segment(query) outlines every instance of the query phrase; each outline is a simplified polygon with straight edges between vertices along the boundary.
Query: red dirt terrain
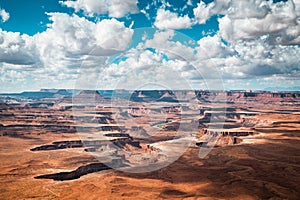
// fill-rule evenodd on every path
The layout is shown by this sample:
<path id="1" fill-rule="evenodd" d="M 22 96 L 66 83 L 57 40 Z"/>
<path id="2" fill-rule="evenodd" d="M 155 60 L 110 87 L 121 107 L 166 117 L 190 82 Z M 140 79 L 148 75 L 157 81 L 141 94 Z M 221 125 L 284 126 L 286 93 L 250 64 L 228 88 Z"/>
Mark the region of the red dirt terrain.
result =
<path id="1" fill-rule="evenodd" d="M 28 103 L 7 101 L 0 106 L 0 199 L 299 199 L 300 193 L 300 99 L 298 93 L 268 94 L 225 93 L 225 99 L 222 93 L 190 92 L 165 93 L 161 91 L 155 93 L 137 91 L 131 98 L 131 103 L 122 107 L 113 105 L 98 93 L 89 91 L 79 93 L 77 105 L 72 107 L 71 98 L 42 100 L 38 103 L 44 105 L 50 100 L 54 104 L 50 106 L 28 106 Z M 184 150 L 173 148 L 178 142 L 188 138 L 189 144 Z M 146 169 L 150 166 L 161 166 L 154 170 L 146 170 L 136 173 L 127 169 Z M 80 105 L 84 103 L 84 98 L 91 94 L 97 97 L 96 102 L 90 96 L 88 106 Z M 203 157 L 199 156 L 199 152 L 206 149 L 210 151 Z M 162 163 L 169 160 L 173 161 L 166 165 Z"/>

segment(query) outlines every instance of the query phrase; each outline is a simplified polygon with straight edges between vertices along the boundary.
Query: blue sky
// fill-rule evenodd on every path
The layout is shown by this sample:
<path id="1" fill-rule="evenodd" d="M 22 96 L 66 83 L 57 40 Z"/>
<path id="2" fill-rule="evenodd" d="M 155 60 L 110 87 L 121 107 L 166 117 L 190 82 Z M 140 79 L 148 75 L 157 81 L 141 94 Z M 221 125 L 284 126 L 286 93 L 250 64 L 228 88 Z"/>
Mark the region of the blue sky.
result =
<path id="1" fill-rule="evenodd" d="M 0 4 L 1 8 L 6 10 L 10 15 L 10 19 L 6 22 L 1 24 L 1 28 L 4 30 L 23 33 L 30 35 L 33 35 L 39 32 L 45 31 L 47 22 L 49 24 L 48 16 L 44 13 L 49 12 L 63 12 L 72 13 L 72 9 L 61 6 L 57 0 L 45 0 L 33 1 L 11 0 L 1 0 Z"/>
<path id="2" fill-rule="evenodd" d="M 60 1 L 54 0 L 25 1 L 21 0 L 0 0 L 0 92 L 17 92 L 27 90 L 38 90 L 42 88 L 64 88 L 135 89 L 146 83 L 161 83 L 162 88 L 167 87 L 171 89 L 244 89 L 285 88 L 298 86 L 300 73 L 299 59 L 300 47 L 300 4 L 297 0 L 279 1 L 271 1 L 211 0 L 207 1 L 193 0 L 178 1 L 174 0 L 157 0 L 153 1 L 141 0 L 113 0 L 109 1 L 69 0 Z"/>
<path id="3" fill-rule="evenodd" d="M 2 9 L 3 9 L 10 13 L 10 20 L 5 23 L 1 23 L 1 28 L 8 31 L 19 32 L 23 34 L 33 35 L 39 32 L 45 31 L 47 27 L 46 25 L 50 22 L 46 13 L 53 12 L 61 12 L 70 14 L 74 13 L 74 9 L 66 7 L 61 5 L 58 0 L 22 1 L 24 0 L 2 0 L 0 5 Z M 128 16 L 131 18 L 123 17 L 118 20 L 125 22 L 128 27 L 132 21 L 136 22 L 132 28 L 151 27 L 155 19 L 156 14 L 157 10 L 163 4 L 158 1 L 158 6 L 151 6 L 151 8 L 148 12 L 152 18 L 150 20 L 146 18 L 144 14 L 140 13 Z M 202 36 L 199 32 L 205 31 L 205 32 L 218 30 L 218 24 L 217 19 L 215 16 L 204 25 L 197 24 L 192 28 L 180 30 L 183 33 L 196 40 L 201 38 Z M 170 3 L 173 6 L 167 9 L 174 11 L 174 10 L 182 8 L 186 5 L 186 1 L 171 1 L 165 1 Z M 144 9 L 152 1 L 142 0 L 144 1 L 139 1 L 137 5 L 140 10 Z M 107 15 L 88 17 L 89 20 L 96 21 L 98 17 L 103 18 L 111 18 Z M 186 14 L 192 16 L 192 6 L 179 13 Z M 78 13 L 79 16 L 84 16 L 83 12 Z M 28 10 L 34 11 L 29 14 Z M 204 1 L 207 2 L 212 2 L 210 1 Z M 196 1 L 193 2 L 196 4 Z"/>

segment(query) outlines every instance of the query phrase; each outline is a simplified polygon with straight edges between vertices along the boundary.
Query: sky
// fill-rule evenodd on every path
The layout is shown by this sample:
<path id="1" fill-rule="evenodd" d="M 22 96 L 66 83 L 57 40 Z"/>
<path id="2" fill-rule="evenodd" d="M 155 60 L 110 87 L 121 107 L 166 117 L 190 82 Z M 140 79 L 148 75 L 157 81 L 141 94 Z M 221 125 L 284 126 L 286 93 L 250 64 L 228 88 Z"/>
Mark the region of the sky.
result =
<path id="1" fill-rule="evenodd" d="M 261 90 L 280 90 L 300 86 L 300 0 L 246 0 L 181 0 L 60 0 L 0 0 L 0 93 L 39 90 L 43 88 L 92 89 L 165 89 L 174 90 L 183 89 L 240 90 L 244 89 Z"/>

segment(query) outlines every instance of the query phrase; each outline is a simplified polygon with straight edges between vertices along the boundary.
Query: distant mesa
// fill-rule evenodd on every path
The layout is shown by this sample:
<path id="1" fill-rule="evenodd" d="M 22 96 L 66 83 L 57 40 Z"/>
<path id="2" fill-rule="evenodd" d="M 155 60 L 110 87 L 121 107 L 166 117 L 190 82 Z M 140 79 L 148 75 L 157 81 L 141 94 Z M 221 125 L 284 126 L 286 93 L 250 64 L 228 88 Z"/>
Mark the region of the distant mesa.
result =
<path id="1" fill-rule="evenodd" d="M 162 90 L 147 90 L 145 91 L 134 91 L 131 96 L 130 100 L 136 102 L 152 102 L 156 101 L 163 102 L 178 102 L 178 101 L 175 95 L 172 91 Z"/>
<path id="2" fill-rule="evenodd" d="M 53 97 L 61 97 L 68 96 L 72 96 L 72 92 L 71 92 L 66 89 L 42 89 L 38 92 L 42 94 L 44 94 L 42 93 L 46 94 L 48 93 L 49 95 L 49 93 L 53 95 Z M 32 93 L 34 93 L 33 91 Z"/>
<path id="3" fill-rule="evenodd" d="M 65 89 L 61 89 L 57 91 L 56 94 L 67 96 L 72 95 Z"/>
<path id="4" fill-rule="evenodd" d="M 169 91 L 167 91 L 156 101 L 167 102 L 178 102 L 177 98 L 176 97 L 173 92 Z"/>
<path id="5" fill-rule="evenodd" d="M 81 92 L 73 97 L 73 103 L 78 104 L 95 104 L 102 103 L 106 100 L 105 99 L 98 91 L 94 90 L 82 90 Z"/>
<path id="6" fill-rule="evenodd" d="M 163 95 L 164 91 L 156 90 L 147 90 L 143 91 L 134 91 L 131 96 L 130 99 L 130 101 L 137 102 L 148 102 L 155 101 L 161 97 Z"/>
<path id="7" fill-rule="evenodd" d="M 53 99 L 64 98 L 62 97 L 72 96 L 72 93 L 65 89 L 42 89 L 39 91 L 27 91 L 19 93 L 6 93 L 0 94 L 0 98 L 1 97 L 11 98 L 19 101 L 20 100 L 29 99 L 34 100 Z"/>
<path id="8" fill-rule="evenodd" d="M 46 92 L 55 93 L 60 89 L 40 89 L 40 92 Z"/>
<path id="9" fill-rule="evenodd" d="M 17 105 L 28 100 L 40 101 L 28 104 L 28 106 L 37 107 L 49 107 L 53 106 L 55 107 L 72 106 L 72 104 L 85 105 L 98 105 L 110 102 L 110 99 L 121 99 L 126 100 L 128 99 L 132 102 L 141 102 L 145 103 L 150 102 L 164 102 L 168 103 L 193 102 L 196 106 L 199 102 L 210 103 L 225 103 L 230 104 L 251 102 L 252 103 L 258 102 L 267 104 L 274 103 L 279 104 L 283 101 L 293 102 L 300 97 L 300 92 L 274 92 L 245 90 L 241 91 L 232 90 L 228 91 L 190 90 L 176 90 L 172 91 L 168 90 L 138 90 L 134 91 L 124 90 L 86 90 L 56 89 L 42 89 L 39 91 L 30 91 L 19 93 L 4 93 L 0 94 L 0 102 L 5 103 Z"/>

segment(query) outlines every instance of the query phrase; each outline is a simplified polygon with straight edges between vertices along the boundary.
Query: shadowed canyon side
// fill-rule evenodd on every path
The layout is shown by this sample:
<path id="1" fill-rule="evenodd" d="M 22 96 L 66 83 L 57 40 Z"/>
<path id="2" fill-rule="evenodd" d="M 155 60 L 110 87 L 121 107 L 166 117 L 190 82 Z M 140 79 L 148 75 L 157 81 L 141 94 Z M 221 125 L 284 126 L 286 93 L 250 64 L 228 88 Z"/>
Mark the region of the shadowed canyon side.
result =
<path id="1" fill-rule="evenodd" d="M 52 91 L 39 91 L 39 100 L 34 92 L 30 95 L 2 95 L 1 100 L 0 150 L 1 162 L 0 181 L 1 199 L 31 198 L 56 199 L 91 198 L 97 199 L 100 195 L 103 199 L 137 199 L 141 198 L 152 199 L 187 199 L 192 198 L 237 199 L 297 199 L 300 194 L 298 184 L 300 163 L 300 93 L 238 92 L 196 91 L 135 91 L 130 95 L 130 91 L 122 91 L 117 100 L 128 104 L 112 104 L 111 96 L 102 96 L 111 93 L 103 91 L 81 91 L 71 94 L 66 90 L 60 91 L 61 96 L 49 95 Z M 209 151 L 205 157 L 199 157 L 199 153 Z M 182 148 L 177 148 L 183 141 L 188 141 Z"/>
<path id="2" fill-rule="evenodd" d="M 34 178 L 41 179 L 50 179 L 62 181 L 66 180 L 70 180 L 77 179 L 84 175 L 91 173 L 100 171 L 104 170 L 113 169 L 109 167 L 102 163 L 94 163 L 84 166 L 82 166 L 73 171 L 69 172 L 62 172 L 54 174 L 41 175 Z"/>

